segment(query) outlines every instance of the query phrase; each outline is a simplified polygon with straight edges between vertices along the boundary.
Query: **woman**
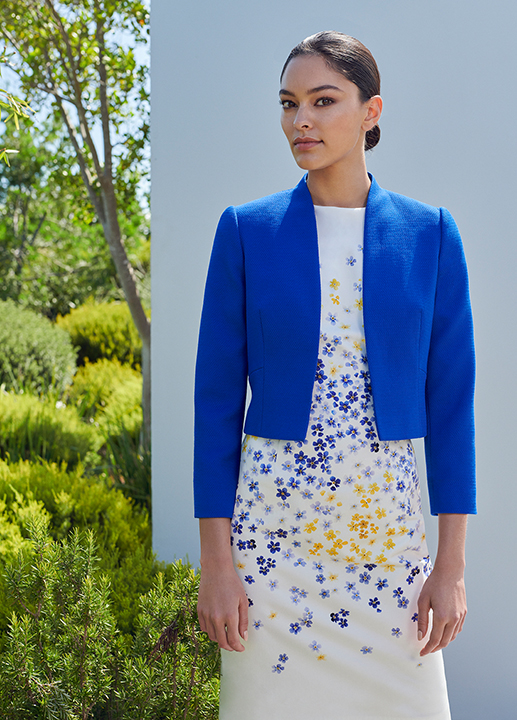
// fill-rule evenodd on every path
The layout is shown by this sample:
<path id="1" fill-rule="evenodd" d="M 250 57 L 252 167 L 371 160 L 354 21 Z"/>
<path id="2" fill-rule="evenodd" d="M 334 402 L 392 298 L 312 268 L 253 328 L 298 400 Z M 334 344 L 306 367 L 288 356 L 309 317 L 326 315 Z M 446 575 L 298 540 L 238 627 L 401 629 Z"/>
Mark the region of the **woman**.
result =
<path id="1" fill-rule="evenodd" d="M 379 73 L 371 53 L 356 39 L 326 31 L 306 39 L 290 53 L 281 75 L 282 126 L 298 166 L 308 172 L 296 188 L 224 212 L 217 230 L 206 287 L 196 373 L 195 500 L 201 535 L 201 580 L 198 609 L 201 626 L 223 650 L 220 719 L 310 718 L 424 718 L 442 720 L 450 718 L 441 651 L 462 630 L 466 609 L 463 575 L 466 514 L 475 512 L 473 429 L 474 354 L 467 276 L 460 237 L 450 213 L 383 190 L 366 171 L 365 151 L 378 144 L 381 106 Z M 439 516 L 439 547 L 432 571 L 426 546 L 416 465 L 410 438 L 424 436 L 431 510 Z M 241 444 L 247 380 L 252 391 Z"/>

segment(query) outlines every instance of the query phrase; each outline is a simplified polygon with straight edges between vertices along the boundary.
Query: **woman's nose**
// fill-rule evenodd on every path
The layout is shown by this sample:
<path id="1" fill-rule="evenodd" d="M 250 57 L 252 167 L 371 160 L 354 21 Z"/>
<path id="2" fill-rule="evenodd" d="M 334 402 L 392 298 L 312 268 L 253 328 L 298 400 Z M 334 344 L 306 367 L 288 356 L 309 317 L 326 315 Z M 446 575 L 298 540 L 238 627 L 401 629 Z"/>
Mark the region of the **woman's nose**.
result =
<path id="1" fill-rule="evenodd" d="M 297 112 L 294 121 L 294 127 L 299 130 L 304 129 L 308 129 L 312 125 L 309 114 L 305 108 L 300 107 Z"/>

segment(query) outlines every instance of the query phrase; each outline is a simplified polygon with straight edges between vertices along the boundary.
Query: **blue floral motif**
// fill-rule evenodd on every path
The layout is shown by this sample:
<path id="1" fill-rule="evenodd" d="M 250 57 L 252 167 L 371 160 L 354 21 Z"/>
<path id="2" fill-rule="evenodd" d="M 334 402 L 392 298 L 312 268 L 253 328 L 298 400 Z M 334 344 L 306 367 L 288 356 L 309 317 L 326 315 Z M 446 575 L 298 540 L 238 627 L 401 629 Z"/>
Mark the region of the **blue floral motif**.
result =
<path id="1" fill-rule="evenodd" d="M 331 621 L 338 624 L 342 628 L 348 627 L 348 617 L 350 614 L 350 612 L 341 608 L 338 612 L 330 613 L 330 617 Z"/>
<path id="2" fill-rule="evenodd" d="M 379 613 L 383 611 L 380 607 L 380 600 L 377 597 L 369 599 L 369 606 L 376 610 L 378 614 Z"/>

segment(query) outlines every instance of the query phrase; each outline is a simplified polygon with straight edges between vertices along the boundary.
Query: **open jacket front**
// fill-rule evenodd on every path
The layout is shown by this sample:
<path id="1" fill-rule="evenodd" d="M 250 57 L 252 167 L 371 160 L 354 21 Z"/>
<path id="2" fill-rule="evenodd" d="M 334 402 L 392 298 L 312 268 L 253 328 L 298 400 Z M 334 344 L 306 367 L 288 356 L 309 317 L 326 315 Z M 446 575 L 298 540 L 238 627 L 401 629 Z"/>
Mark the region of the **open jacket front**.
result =
<path id="1" fill-rule="evenodd" d="M 304 177 L 295 188 L 224 211 L 218 226 L 209 267 L 201 323 L 196 371 L 194 480 L 196 517 L 232 517 L 238 478 L 243 425 L 245 433 L 268 438 L 303 441 L 307 434 L 319 345 L 321 297 L 317 231 L 313 203 Z M 474 429 L 473 410 L 474 378 L 474 344 L 466 265 L 459 233 L 450 213 L 382 189 L 373 177 L 365 212 L 363 283 L 363 308 L 366 346 L 379 439 L 398 440 L 425 436 L 427 471 L 432 513 L 475 513 Z M 253 392 L 244 423 L 247 380 Z"/>

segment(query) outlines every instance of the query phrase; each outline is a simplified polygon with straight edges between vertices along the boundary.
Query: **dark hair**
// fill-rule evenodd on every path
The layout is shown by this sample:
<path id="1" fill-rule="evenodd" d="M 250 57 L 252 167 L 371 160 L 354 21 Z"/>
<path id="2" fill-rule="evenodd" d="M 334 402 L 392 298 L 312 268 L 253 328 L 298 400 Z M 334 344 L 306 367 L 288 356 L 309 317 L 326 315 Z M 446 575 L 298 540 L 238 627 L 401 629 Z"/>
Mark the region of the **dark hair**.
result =
<path id="1" fill-rule="evenodd" d="M 293 48 L 288 57 L 283 67 L 280 78 L 281 80 L 288 65 L 295 57 L 306 55 L 313 55 L 322 57 L 328 66 L 340 73 L 357 86 L 360 92 L 361 101 L 366 102 L 375 95 L 380 94 L 380 74 L 374 58 L 370 51 L 359 41 L 352 37 L 336 31 L 323 31 L 308 37 Z M 380 127 L 376 124 L 371 130 L 367 131 L 365 139 L 365 150 L 369 150 L 376 146 L 380 139 Z"/>

